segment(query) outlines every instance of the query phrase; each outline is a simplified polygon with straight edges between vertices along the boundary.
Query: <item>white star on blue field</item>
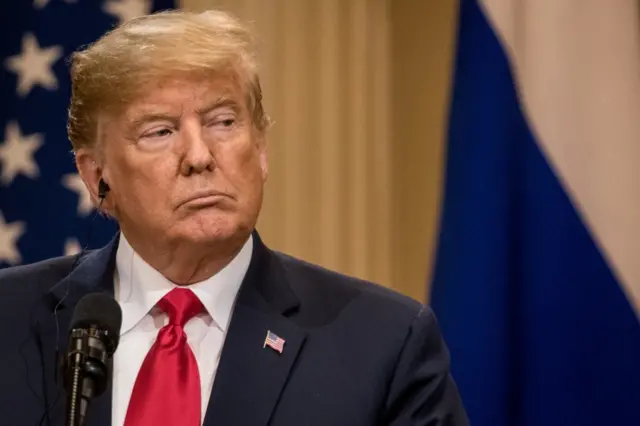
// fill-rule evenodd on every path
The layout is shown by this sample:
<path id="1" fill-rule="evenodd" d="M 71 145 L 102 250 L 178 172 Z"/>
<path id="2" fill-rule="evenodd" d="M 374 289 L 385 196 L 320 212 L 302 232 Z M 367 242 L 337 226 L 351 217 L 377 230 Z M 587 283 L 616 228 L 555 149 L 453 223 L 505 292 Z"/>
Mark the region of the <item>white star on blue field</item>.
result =
<path id="1" fill-rule="evenodd" d="M 66 134 L 66 117 L 70 94 L 70 85 L 68 73 L 68 57 L 75 50 L 94 41 L 111 28 L 135 17 L 176 7 L 173 0 L 29 0 L 4 2 L 0 6 L 0 16 L 7 17 L 0 28 L 0 90 L 0 215 L 0 267 L 30 263 L 52 257 L 77 253 L 83 248 L 94 248 L 105 244 L 117 231 L 116 224 L 98 215 L 87 190 L 75 169 L 70 143 Z"/>

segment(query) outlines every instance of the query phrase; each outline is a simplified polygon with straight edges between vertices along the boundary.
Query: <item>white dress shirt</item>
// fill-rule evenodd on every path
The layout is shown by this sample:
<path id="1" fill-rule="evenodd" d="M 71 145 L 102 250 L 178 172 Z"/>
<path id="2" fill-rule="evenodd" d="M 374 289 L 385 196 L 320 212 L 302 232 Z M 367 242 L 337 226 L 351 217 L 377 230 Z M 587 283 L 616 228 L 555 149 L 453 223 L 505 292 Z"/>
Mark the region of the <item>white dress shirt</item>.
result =
<path id="1" fill-rule="evenodd" d="M 134 384 L 143 361 L 154 342 L 160 329 L 168 322 L 168 317 L 155 306 L 166 294 L 176 286 L 148 264 L 136 253 L 122 233 L 116 255 L 116 271 L 114 275 L 115 297 L 122 309 L 123 319 L 118 348 L 114 356 L 112 422 L 113 426 L 123 426 Z M 189 286 L 205 307 L 206 311 L 191 319 L 184 327 L 189 345 L 193 351 L 198 365 L 201 384 L 201 411 L 203 420 L 211 393 L 215 375 L 237 293 L 247 271 L 252 255 L 252 239 L 251 236 L 239 253 L 225 268 L 209 279 Z"/>

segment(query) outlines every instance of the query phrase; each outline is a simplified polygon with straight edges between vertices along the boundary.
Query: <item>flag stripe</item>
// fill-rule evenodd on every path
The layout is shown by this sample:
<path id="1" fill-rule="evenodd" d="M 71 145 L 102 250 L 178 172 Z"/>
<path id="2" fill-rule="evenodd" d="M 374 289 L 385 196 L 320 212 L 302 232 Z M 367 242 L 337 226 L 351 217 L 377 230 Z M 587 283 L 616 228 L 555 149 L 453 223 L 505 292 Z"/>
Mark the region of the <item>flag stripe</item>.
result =
<path id="1" fill-rule="evenodd" d="M 479 426 L 617 424 L 640 424 L 640 394 L 635 390 L 640 382 L 640 328 L 636 314 L 540 147 L 524 114 L 508 58 L 477 0 L 461 0 L 458 46 L 448 141 L 446 184 L 439 245 L 431 299 L 452 354 L 453 374 L 458 383 L 472 423 Z"/>
<path id="2" fill-rule="evenodd" d="M 637 162 L 640 155 L 640 61 L 640 3 L 636 0 L 618 0 L 612 8 L 609 0 L 565 0 L 561 2 L 508 0 L 486 0 L 481 3 L 506 50 L 517 82 L 521 105 L 540 146 L 606 259 L 634 305 L 640 308 L 640 262 L 635 258 L 640 250 L 640 192 L 638 188 L 640 172 Z"/>

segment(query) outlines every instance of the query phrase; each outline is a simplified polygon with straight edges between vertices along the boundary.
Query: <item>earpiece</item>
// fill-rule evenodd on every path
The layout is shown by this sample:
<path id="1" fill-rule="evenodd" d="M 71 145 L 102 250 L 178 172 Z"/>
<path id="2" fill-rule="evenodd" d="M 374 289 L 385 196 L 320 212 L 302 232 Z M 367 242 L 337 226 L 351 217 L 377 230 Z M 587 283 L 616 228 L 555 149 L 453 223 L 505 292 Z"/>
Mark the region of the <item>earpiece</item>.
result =
<path id="1" fill-rule="evenodd" d="M 102 201 L 106 196 L 107 192 L 109 192 L 110 188 L 108 184 L 101 178 L 99 181 L 98 190 L 98 196 Z"/>

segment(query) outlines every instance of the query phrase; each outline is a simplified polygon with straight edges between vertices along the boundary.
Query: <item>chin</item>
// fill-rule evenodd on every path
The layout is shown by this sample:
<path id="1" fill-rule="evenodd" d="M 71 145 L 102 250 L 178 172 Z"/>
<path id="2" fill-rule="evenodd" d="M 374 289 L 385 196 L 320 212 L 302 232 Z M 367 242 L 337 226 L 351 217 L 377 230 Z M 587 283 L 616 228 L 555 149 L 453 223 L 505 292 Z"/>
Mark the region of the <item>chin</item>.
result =
<path id="1" fill-rule="evenodd" d="M 244 225 L 241 221 L 235 220 L 231 217 L 225 217 L 215 216 L 207 218 L 193 218 L 183 223 L 179 230 L 176 230 L 179 235 L 179 239 L 186 240 L 198 245 L 202 245 L 222 243 L 232 243 L 247 239 L 253 227 Z"/>

